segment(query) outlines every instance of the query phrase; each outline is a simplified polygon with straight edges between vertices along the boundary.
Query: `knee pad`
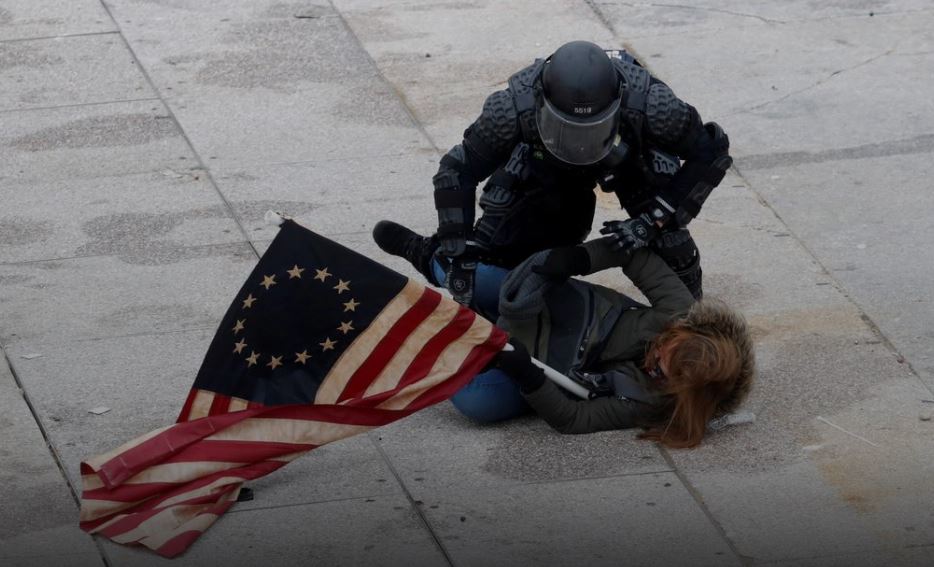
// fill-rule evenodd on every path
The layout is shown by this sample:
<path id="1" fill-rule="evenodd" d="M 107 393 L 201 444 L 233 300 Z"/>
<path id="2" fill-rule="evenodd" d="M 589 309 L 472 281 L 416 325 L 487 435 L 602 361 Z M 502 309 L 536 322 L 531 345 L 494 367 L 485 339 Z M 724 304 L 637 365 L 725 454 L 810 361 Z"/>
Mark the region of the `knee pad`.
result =
<path id="1" fill-rule="evenodd" d="M 665 232 L 652 243 L 652 248 L 673 270 L 688 288 L 696 299 L 702 299 L 702 270 L 700 264 L 700 254 L 695 242 L 687 229 L 682 228 L 674 231 Z"/>

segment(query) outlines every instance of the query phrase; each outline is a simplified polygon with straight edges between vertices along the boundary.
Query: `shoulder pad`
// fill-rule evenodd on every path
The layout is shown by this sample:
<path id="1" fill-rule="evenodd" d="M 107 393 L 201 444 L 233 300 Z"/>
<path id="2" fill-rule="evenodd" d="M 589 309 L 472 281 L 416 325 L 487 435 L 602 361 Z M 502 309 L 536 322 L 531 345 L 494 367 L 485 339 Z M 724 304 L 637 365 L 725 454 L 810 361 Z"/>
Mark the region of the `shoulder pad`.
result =
<path id="1" fill-rule="evenodd" d="M 535 88 L 539 82 L 544 63 L 544 59 L 536 59 L 535 62 L 511 76 L 508 82 L 513 98 L 522 134 L 525 140 L 530 141 L 537 137 L 537 127 L 535 123 L 536 97 Z"/>
<path id="2" fill-rule="evenodd" d="M 515 93 L 524 89 L 531 89 L 540 75 L 544 63 L 544 59 L 537 59 L 532 64 L 515 73 L 509 78 L 508 83 L 511 90 Z"/>
<path id="3" fill-rule="evenodd" d="M 645 111 L 646 96 L 649 91 L 651 83 L 651 76 L 647 70 L 642 67 L 630 56 L 627 53 L 628 59 L 614 58 L 612 60 L 617 71 L 623 83 L 626 93 L 625 106 L 632 110 L 641 111 Z"/>
<path id="4" fill-rule="evenodd" d="M 651 85 L 648 92 L 645 111 L 648 130 L 652 137 L 663 144 L 670 145 L 677 144 L 685 134 L 691 122 L 694 109 L 689 105 L 678 98 L 666 84 L 658 82 Z"/>
<path id="5" fill-rule="evenodd" d="M 517 111 L 521 114 L 525 112 L 535 110 L 535 103 L 534 88 L 539 79 L 544 63 L 543 59 L 537 59 L 534 63 L 519 71 L 511 76 L 508 81 L 509 88 L 515 98 Z"/>
<path id="6" fill-rule="evenodd" d="M 486 99 L 481 115 L 471 126 L 465 134 L 465 139 L 472 148 L 483 156 L 490 158 L 511 149 L 516 144 L 519 130 L 518 117 L 513 97 L 509 90 L 501 90 L 493 93 Z"/>

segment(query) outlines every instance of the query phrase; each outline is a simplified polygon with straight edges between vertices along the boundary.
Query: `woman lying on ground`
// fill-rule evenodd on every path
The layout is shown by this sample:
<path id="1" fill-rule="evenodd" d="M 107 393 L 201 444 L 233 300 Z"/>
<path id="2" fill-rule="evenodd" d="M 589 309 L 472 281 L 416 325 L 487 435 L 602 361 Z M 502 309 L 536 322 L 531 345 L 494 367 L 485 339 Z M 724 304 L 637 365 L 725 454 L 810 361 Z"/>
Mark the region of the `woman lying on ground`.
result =
<path id="1" fill-rule="evenodd" d="M 639 437 L 660 442 L 671 447 L 693 447 L 701 441 L 710 418 L 734 410 L 749 390 L 754 373 L 753 344 L 743 317 L 719 301 L 705 300 L 697 302 L 672 269 L 648 248 L 625 252 L 613 251 L 612 242 L 602 238 L 578 246 L 554 249 L 532 256 L 508 275 L 501 293 L 498 325 L 511 333 L 516 350 L 499 354 L 493 368 L 482 374 L 452 398 L 455 406 L 469 417 L 488 423 L 523 413 L 525 401 L 555 429 L 565 434 L 638 427 L 647 429 Z M 588 274 L 619 265 L 652 305 L 645 306 L 609 288 L 569 278 L 573 275 Z M 530 354 L 585 386 L 593 393 L 590 400 L 575 399 L 546 378 L 542 370 L 530 362 Z"/>

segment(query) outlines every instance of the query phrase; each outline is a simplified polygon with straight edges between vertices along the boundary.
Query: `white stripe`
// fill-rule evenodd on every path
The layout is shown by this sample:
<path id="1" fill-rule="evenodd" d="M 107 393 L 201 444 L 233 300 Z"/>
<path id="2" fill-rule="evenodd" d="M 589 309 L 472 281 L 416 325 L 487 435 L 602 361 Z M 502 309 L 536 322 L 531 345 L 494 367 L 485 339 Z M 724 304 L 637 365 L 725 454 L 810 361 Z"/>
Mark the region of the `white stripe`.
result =
<path id="1" fill-rule="evenodd" d="M 425 287 L 409 280 L 402 290 L 386 305 L 380 313 L 341 355 L 328 373 L 316 392 L 315 404 L 334 404 L 344 389 L 349 379 L 370 354 L 379 342 L 398 321 L 421 297 Z"/>
<path id="2" fill-rule="evenodd" d="M 389 362 L 367 389 L 363 397 L 367 397 L 391 390 L 397 386 L 405 371 L 428 341 L 447 325 L 457 314 L 459 310 L 459 305 L 452 301 L 442 301 L 436 308 L 406 339 Z"/>
<path id="3" fill-rule="evenodd" d="M 369 430 L 372 426 L 349 425 L 345 424 L 297 419 L 255 418 L 244 420 L 225 429 L 207 438 L 209 440 L 228 441 L 275 442 L 282 443 L 305 444 L 321 445 Z"/>
<path id="4" fill-rule="evenodd" d="M 474 348 L 488 339 L 493 329 L 492 325 L 482 317 L 477 316 L 469 329 L 458 339 L 449 344 L 442 352 L 429 373 L 425 378 L 402 389 L 399 393 L 383 402 L 377 407 L 381 409 L 400 410 L 405 408 L 416 398 L 429 389 L 442 383 L 453 375 L 460 367 Z"/>

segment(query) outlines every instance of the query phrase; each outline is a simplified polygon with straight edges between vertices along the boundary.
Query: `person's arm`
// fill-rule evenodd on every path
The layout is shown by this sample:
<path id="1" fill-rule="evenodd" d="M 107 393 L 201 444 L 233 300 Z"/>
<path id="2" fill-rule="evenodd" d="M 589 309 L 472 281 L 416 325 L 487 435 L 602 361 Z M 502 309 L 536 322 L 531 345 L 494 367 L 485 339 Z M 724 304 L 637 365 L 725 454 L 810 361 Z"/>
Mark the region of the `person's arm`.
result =
<path id="1" fill-rule="evenodd" d="M 656 200 L 660 214 L 653 214 L 653 220 L 665 226 L 684 227 L 697 215 L 713 188 L 719 184 L 732 164 L 732 159 L 729 155 L 729 138 L 719 125 L 713 122 L 704 124 L 696 109 L 680 99 L 661 81 L 651 85 L 647 98 L 646 115 L 646 125 L 649 136 L 664 150 L 680 157 L 683 161 L 680 168 L 665 187 L 661 188 Z"/>
<path id="2" fill-rule="evenodd" d="M 590 400 L 572 399 L 566 395 L 552 382 L 546 380 L 540 387 L 529 392 L 522 391 L 522 395 L 538 414 L 554 429 L 565 434 L 579 434 L 599 431 L 631 428 L 639 425 L 639 418 L 645 411 L 647 406 L 640 402 L 612 397 L 601 397 Z"/>
<path id="3" fill-rule="evenodd" d="M 704 124 L 695 108 L 678 98 L 667 85 L 654 79 L 646 96 L 645 119 L 645 135 L 658 148 L 679 157 L 683 162 L 667 184 L 658 190 L 648 211 L 628 220 L 608 221 L 600 232 L 615 240 L 615 246 L 622 249 L 633 249 L 646 246 L 664 230 L 685 227 L 698 213 L 714 187 L 719 185 L 732 163 L 729 153 L 729 138 L 719 125 L 712 122 Z"/>
<path id="4" fill-rule="evenodd" d="M 469 303 L 472 294 L 474 258 L 470 257 L 466 242 L 471 238 L 475 215 L 475 195 L 477 185 L 507 160 L 519 137 L 518 120 L 511 92 L 507 89 L 495 92 L 486 99 L 481 115 L 465 130 L 463 142 L 455 146 L 441 158 L 438 171 L 433 178 L 435 204 L 439 220 L 438 234 L 441 254 L 454 259 L 451 264 L 448 284 L 457 299 L 463 303 Z"/>
<path id="5" fill-rule="evenodd" d="M 500 352 L 495 360 L 495 366 L 507 374 L 518 385 L 522 395 L 536 411 L 548 424 L 561 433 L 576 434 L 615 429 L 629 428 L 638 425 L 638 417 L 650 407 L 640 402 L 609 397 L 596 398 L 590 400 L 572 399 L 565 395 L 557 386 L 546 378 L 543 369 L 532 363 L 527 348 L 515 339 L 509 341 L 514 346 L 514 350 Z"/>

